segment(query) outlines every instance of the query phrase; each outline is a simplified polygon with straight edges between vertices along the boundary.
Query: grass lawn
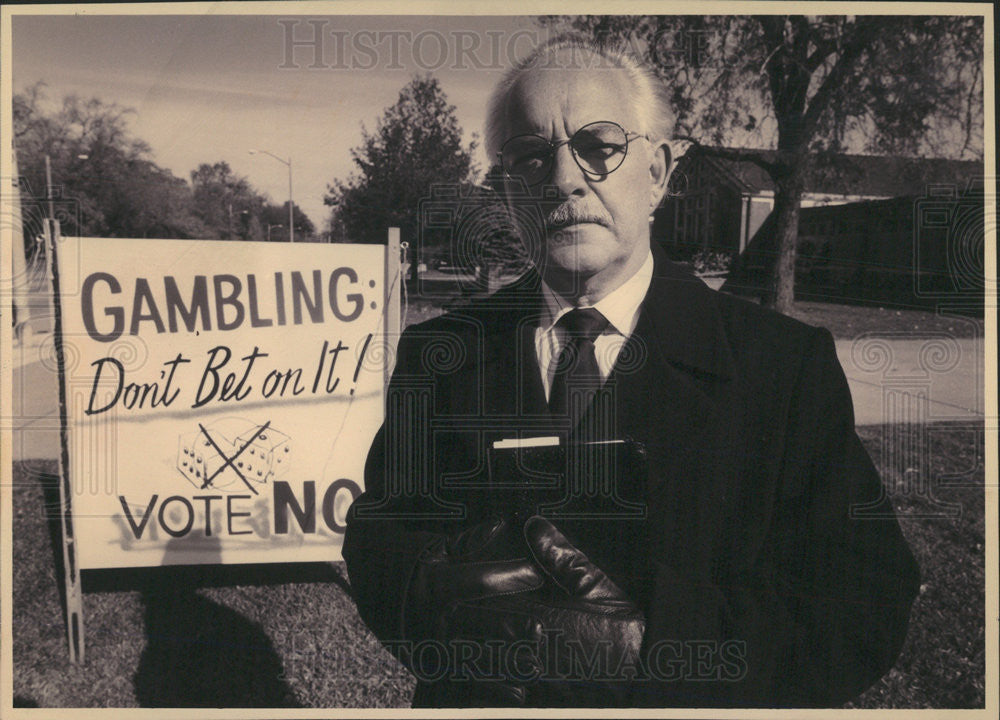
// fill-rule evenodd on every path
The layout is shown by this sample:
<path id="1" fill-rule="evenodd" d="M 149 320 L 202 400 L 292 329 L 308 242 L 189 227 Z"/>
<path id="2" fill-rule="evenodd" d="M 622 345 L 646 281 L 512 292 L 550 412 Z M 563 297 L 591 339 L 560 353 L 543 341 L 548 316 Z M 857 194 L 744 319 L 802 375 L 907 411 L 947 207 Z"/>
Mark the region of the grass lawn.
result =
<path id="1" fill-rule="evenodd" d="M 985 687 L 984 436 L 983 424 L 973 427 L 944 424 L 923 426 L 871 426 L 859 428 L 859 435 L 875 461 L 893 498 L 900 524 L 921 569 L 921 592 L 913 606 L 908 635 L 895 669 L 856 701 L 853 707 L 876 708 L 984 707 Z M 884 447 L 906 447 L 907 451 L 890 464 L 879 460 Z M 926 447 L 930 467 L 922 467 L 921 449 Z M 948 478 L 952 479 L 922 484 L 923 479 Z M 954 518 L 941 516 L 954 512 Z"/>
<path id="2" fill-rule="evenodd" d="M 52 507 L 54 462 L 15 464 L 13 479 L 13 687 L 16 705 L 27 707 L 244 706 L 313 707 L 408 707 L 412 683 L 405 670 L 375 642 L 356 614 L 341 566 L 312 567 L 296 578 L 281 577 L 279 569 L 218 568 L 210 570 L 105 571 L 85 575 L 86 665 L 69 664 L 53 543 L 58 550 L 58 529 L 46 520 L 46 507 Z M 914 608 L 909 635 L 896 669 L 856 701 L 854 707 L 981 707 L 984 701 L 983 425 L 862 427 L 861 435 L 893 494 L 903 528 L 922 568 L 923 588 Z M 933 486 L 936 498 L 918 494 L 913 472 L 962 476 L 949 487 Z M 961 514 L 948 519 L 930 517 L 942 501 L 955 504 Z M 880 461 L 884 441 L 905 450 L 888 464 Z M 923 440 L 929 443 L 931 468 L 921 468 Z"/>
<path id="3" fill-rule="evenodd" d="M 954 315 L 941 315 L 926 311 L 799 301 L 789 315 L 808 324 L 828 328 L 836 339 L 853 339 L 866 332 L 914 334 L 944 333 L 957 338 L 984 337 L 984 324 L 982 318 Z M 439 304 L 411 296 L 407 304 L 403 326 L 418 323 L 441 314 L 444 310 Z"/>
<path id="4" fill-rule="evenodd" d="M 887 333 L 904 333 L 917 335 L 932 333 L 944 333 L 957 338 L 983 337 L 984 327 L 982 318 L 953 315 L 940 315 L 925 311 L 798 301 L 790 315 L 808 324 L 828 328 L 837 339 L 852 339 L 866 332 Z"/>
<path id="5" fill-rule="evenodd" d="M 171 706 L 216 707 L 408 707 L 413 685 L 407 671 L 381 647 L 360 620 L 349 595 L 343 565 L 304 566 L 293 583 L 281 577 L 278 566 L 211 568 L 160 568 L 149 570 L 91 571 L 84 574 L 86 664 L 76 667 L 68 661 L 65 629 L 56 578 L 62 578 L 54 560 L 52 542 L 59 543 L 58 525 L 54 533 L 44 514 L 58 497 L 54 484 L 55 462 L 14 464 L 13 611 L 14 704 L 31 707 L 142 707 Z"/>

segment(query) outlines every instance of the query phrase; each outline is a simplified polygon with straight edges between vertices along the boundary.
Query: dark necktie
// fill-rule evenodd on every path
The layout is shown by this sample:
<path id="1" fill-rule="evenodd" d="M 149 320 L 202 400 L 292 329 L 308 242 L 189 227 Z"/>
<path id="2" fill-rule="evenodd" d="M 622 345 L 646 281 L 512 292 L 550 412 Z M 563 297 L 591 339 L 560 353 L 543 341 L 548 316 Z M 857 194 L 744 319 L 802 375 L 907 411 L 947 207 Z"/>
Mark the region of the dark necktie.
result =
<path id="1" fill-rule="evenodd" d="M 607 327 L 609 322 L 600 312 L 592 308 L 578 308 L 566 313 L 556 324 L 567 332 L 567 340 L 557 358 L 549 399 L 550 412 L 554 415 L 564 415 L 569 412 L 574 424 L 583 414 L 603 382 L 596 358 L 594 341 Z"/>

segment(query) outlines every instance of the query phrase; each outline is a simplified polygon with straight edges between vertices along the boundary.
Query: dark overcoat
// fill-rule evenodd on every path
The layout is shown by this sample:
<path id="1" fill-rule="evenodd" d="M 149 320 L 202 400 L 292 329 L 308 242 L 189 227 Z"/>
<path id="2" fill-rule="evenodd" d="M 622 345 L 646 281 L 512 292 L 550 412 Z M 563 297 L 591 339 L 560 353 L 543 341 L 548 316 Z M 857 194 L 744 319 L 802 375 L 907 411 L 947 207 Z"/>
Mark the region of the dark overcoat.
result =
<path id="1" fill-rule="evenodd" d="M 571 540 L 633 597 L 647 615 L 643 657 L 655 671 L 635 681 L 625 703 L 636 706 L 838 706 L 865 690 L 893 665 L 905 636 L 911 604 L 919 589 L 919 573 L 872 463 L 855 432 L 851 397 L 830 333 L 711 289 L 655 252 L 654 275 L 634 333 L 622 351 L 601 395 L 582 424 L 591 436 L 632 440 L 645 451 L 645 477 L 619 477 L 614 492 L 622 517 L 553 520 Z M 570 432 L 565 420 L 548 415 L 532 336 L 541 304 L 537 277 L 530 274 L 519 283 L 463 309 L 409 328 L 401 337 L 387 400 L 386 421 L 369 454 L 364 495 L 352 506 L 343 551 L 361 618 L 390 646 L 402 636 L 404 592 L 419 554 L 435 537 L 461 529 L 490 512 L 488 448 L 495 438 Z M 469 683 L 420 683 L 415 705 L 460 705 L 468 701 Z M 582 704 L 608 704 L 581 691 Z"/>

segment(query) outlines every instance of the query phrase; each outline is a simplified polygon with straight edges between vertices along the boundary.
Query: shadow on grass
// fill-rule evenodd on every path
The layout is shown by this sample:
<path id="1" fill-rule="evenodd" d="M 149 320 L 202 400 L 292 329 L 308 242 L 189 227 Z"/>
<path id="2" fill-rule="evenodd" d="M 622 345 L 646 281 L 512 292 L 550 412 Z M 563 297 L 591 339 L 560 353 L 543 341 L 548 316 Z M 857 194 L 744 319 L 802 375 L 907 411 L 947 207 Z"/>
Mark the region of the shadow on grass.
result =
<path id="1" fill-rule="evenodd" d="M 350 597 L 350 587 L 340 567 L 332 563 L 294 563 L 221 566 L 221 548 L 217 547 L 205 565 L 87 570 L 80 573 L 84 591 L 109 593 L 137 591 L 144 606 L 143 623 L 144 646 L 137 666 L 132 667 L 135 694 L 140 706 L 154 707 L 303 707 L 285 680 L 282 660 L 262 626 L 232 609 L 203 597 L 199 589 L 224 586 L 279 585 L 290 583 L 334 583 Z M 61 506 L 56 462 L 20 463 L 20 482 L 37 482 L 42 494 L 45 533 L 48 537 L 61 616 L 65 618 L 66 601 L 62 547 Z M 14 696 L 15 707 L 37 707 L 37 701 L 27 693 Z M 179 549 L 168 544 L 165 557 Z"/>
<path id="2" fill-rule="evenodd" d="M 197 589 L 213 571 L 213 563 L 189 568 L 184 573 L 168 572 L 151 575 L 140 591 L 145 606 L 144 627 L 146 642 L 134 679 L 137 700 L 144 707 L 300 707 L 284 678 L 283 665 L 271 641 L 261 626 L 231 609 L 211 601 L 198 594 Z M 217 538 L 215 552 L 221 562 L 221 548 Z M 168 542 L 166 556 L 173 551 Z"/>
<path id="3" fill-rule="evenodd" d="M 145 604 L 144 627 L 147 642 L 134 677 L 135 693 L 142 707 L 300 707 L 284 678 L 282 663 L 270 640 L 261 627 L 234 611 L 198 595 L 193 588 L 174 588 L 144 591 L 142 597 Z"/>

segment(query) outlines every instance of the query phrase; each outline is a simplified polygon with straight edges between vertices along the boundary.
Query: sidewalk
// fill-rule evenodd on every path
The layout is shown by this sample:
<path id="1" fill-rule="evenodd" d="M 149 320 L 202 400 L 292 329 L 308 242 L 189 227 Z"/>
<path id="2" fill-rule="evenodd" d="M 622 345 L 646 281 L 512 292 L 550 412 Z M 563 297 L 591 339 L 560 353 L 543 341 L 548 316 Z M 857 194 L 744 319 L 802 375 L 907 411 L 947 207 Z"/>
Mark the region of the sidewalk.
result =
<path id="1" fill-rule="evenodd" d="M 945 421 L 982 421 L 984 416 L 982 339 L 863 337 L 857 341 L 839 340 L 836 344 L 837 354 L 846 374 L 854 402 L 857 426 L 890 422 L 917 423 Z M 28 345 L 16 344 L 12 351 L 13 377 L 13 416 L 3 415 L 3 428 L 13 428 L 13 460 L 38 459 L 56 459 L 58 450 L 57 386 L 50 338 L 46 335 L 36 335 Z"/>
<path id="2" fill-rule="evenodd" d="M 935 336 L 906 338 L 868 335 L 855 340 L 838 340 L 836 344 L 837 354 L 848 380 L 855 408 L 856 425 L 984 420 L 983 338 L 958 339 Z"/>
<path id="3" fill-rule="evenodd" d="M 58 389 L 54 362 L 52 358 L 53 347 L 50 334 L 28 334 L 26 342 L 16 342 L 11 349 L 12 379 L 12 408 L 3 411 L 0 427 L 13 430 L 12 445 L 12 457 L 14 461 L 33 459 L 57 459 L 59 443 Z"/>

